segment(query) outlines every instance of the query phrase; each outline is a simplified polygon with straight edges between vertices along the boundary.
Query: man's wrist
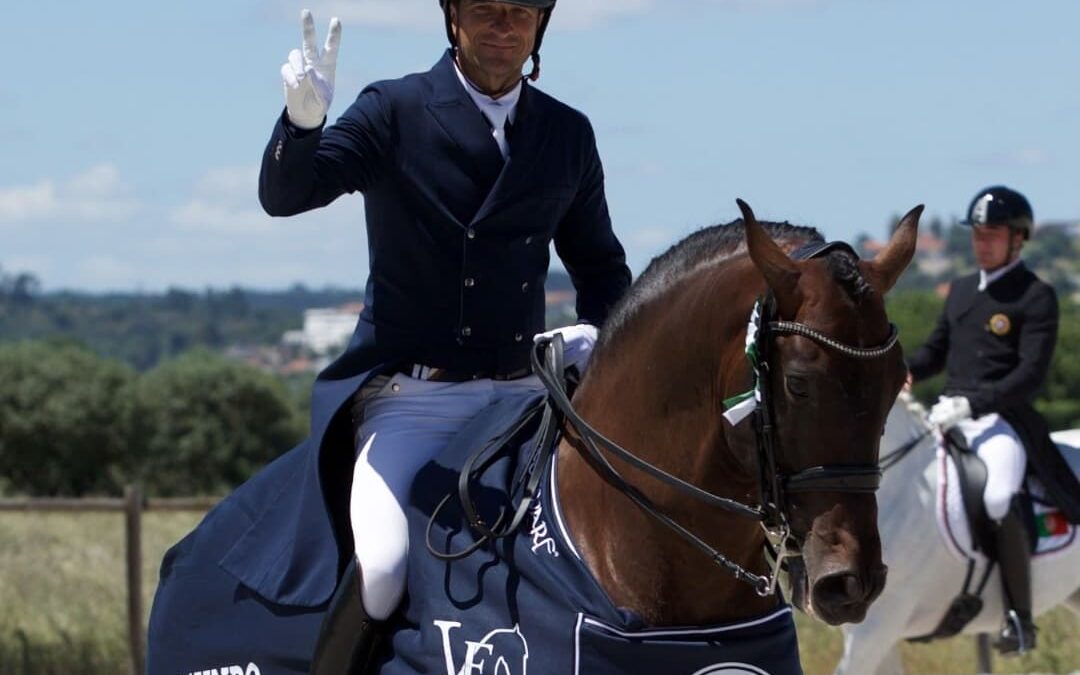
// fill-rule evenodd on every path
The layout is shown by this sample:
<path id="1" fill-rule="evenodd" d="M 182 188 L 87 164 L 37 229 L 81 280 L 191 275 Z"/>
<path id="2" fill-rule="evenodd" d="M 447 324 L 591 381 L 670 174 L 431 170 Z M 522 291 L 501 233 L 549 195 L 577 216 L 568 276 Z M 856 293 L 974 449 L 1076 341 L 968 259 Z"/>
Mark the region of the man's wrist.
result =
<path id="1" fill-rule="evenodd" d="M 317 124 L 313 126 L 308 126 L 298 123 L 291 117 L 287 107 L 283 114 L 283 124 L 292 138 L 301 138 L 311 134 L 322 129 L 326 121 L 326 116 L 324 115 L 321 121 Z"/>

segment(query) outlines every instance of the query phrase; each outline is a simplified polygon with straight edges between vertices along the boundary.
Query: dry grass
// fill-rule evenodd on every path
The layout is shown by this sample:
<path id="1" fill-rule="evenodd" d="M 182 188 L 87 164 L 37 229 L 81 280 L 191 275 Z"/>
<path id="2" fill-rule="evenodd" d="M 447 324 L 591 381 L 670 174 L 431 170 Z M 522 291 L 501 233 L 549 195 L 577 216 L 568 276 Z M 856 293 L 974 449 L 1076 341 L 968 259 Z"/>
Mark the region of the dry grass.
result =
<path id="1" fill-rule="evenodd" d="M 127 612 L 123 514 L 4 513 L 0 515 L 0 617 L 0 672 L 4 675 L 115 675 L 128 672 Z M 197 523 L 202 514 L 149 514 L 144 517 L 143 542 L 144 564 L 144 605 L 148 611 L 157 580 L 157 569 L 164 551 Z"/>
<path id="2" fill-rule="evenodd" d="M 122 514 L 46 514 L 0 513 L 0 675 L 115 675 L 128 672 L 125 560 Z M 1072 673 L 1080 669 L 1080 620 L 1067 610 L 1060 609 L 1040 618 L 1040 647 L 1033 655 L 1017 660 L 995 660 L 996 673 Z M 163 552 L 199 521 L 201 514 L 149 514 L 145 515 L 143 535 L 145 607 L 148 613 L 157 578 L 157 568 Z M 931 645 L 904 645 L 901 652 L 909 673 L 974 673 L 974 641 L 969 636 Z M 804 668 L 808 675 L 831 673 L 839 657 L 842 643 L 840 631 L 797 617 Z"/>
<path id="3" fill-rule="evenodd" d="M 1066 608 L 1058 608 L 1038 618 L 1039 631 L 1039 648 L 1029 655 L 1019 658 L 1005 659 L 994 657 L 994 673 L 1040 673 L 1065 675 L 1080 672 L 1080 619 Z M 902 644 L 901 649 L 902 660 L 908 673 L 923 675 L 949 675 L 970 674 L 975 672 L 975 639 L 971 636 L 962 636 L 926 645 Z M 842 632 L 811 620 L 802 615 L 797 615 L 797 623 L 800 645 L 801 659 L 806 675 L 825 675 L 833 672 L 842 651 Z"/>

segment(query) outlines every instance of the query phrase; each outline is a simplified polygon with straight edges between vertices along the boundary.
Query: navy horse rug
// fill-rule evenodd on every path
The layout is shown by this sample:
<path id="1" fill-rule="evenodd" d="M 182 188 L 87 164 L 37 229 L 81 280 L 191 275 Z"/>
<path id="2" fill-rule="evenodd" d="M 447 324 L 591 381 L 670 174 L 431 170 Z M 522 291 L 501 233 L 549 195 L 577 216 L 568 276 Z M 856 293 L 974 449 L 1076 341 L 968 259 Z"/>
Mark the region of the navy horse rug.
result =
<path id="1" fill-rule="evenodd" d="M 560 516 L 554 461 L 544 461 L 539 439 L 541 394 L 525 394 L 492 407 L 477 417 L 449 447 L 417 474 L 408 509 L 410 548 L 407 597 L 396 618 L 379 674 L 436 673 L 450 675 L 508 675 L 662 673 L 669 675 L 801 675 L 792 609 L 785 605 L 764 616 L 733 624 L 702 627 L 649 628 L 634 614 L 613 605 L 579 555 Z M 458 482 L 463 470 L 472 476 L 466 497 L 482 523 L 505 523 L 514 512 L 529 475 L 537 474 L 539 491 L 511 535 L 489 540 L 467 524 Z M 493 452 L 480 463 L 469 462 L 475 451 L 509 435 L 511 451 Z M 519 421 L 532 412 L 532 425 Z"/>

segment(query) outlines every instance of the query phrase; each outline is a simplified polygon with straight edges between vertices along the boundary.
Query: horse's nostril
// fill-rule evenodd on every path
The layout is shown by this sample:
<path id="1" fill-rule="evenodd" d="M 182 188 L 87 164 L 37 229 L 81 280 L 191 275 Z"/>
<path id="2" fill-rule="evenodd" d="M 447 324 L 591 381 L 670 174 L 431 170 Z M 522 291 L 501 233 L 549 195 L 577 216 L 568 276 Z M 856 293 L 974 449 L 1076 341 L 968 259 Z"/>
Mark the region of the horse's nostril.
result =
<path id="1" fill-rule="evenodd" d="M 850 573 L 841 573 L 827 576 L 819 580 L 814 589 L 815 604 L 819 605 L 840 606 L 860 602 L 864 599 L 865 591 L 862 583 L 857 575 Z"/>

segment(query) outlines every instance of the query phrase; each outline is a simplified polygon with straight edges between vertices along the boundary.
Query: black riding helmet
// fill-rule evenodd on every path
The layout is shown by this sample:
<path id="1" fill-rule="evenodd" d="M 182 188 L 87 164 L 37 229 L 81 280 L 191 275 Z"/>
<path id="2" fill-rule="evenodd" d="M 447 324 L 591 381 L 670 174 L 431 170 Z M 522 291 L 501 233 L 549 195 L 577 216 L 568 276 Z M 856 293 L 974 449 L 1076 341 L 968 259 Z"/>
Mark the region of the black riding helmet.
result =
<path id="1" fill-rule="evenodd" d="M 528 7 L 533 7 L 544 10 L 537 33 L 532 55 L 533 69 L 528 78 L 535 81 L 539 77 L 540 63 L 540 51 L 542 40 L 557 0 L 493 0 Z M 452 47 L 456 49 L 457 46 L 453 32 L 449 8 L 450 4 L 459 0 L 439 0 L 439 4 L 443 11 L 447 36 Z"/>
<path id="2" fill-rule="evenodd" d="M 1022 232 L 1025 240 L 1029 239 L 1034 225 L 1032 209 L 1028 201 L 1022 194 L 1004 186 L 993 186 L 980 191 L 971 202 L 967 214 L 967 218 L 961 224 L 973 227 L 992 225 L 1007 225 L 1010 229 Z"/>

